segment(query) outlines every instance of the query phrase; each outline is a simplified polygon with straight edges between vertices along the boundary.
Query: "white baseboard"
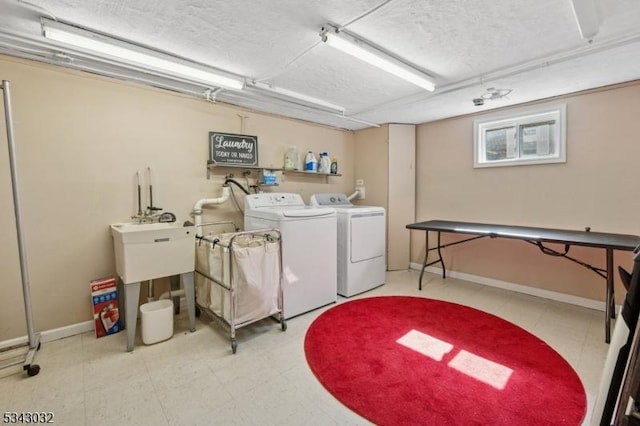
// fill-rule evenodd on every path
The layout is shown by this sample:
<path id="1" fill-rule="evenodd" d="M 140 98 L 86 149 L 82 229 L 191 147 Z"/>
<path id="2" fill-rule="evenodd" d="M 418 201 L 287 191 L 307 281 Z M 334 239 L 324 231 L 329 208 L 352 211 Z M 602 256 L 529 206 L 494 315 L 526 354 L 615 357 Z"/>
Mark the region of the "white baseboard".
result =
<path id="1" fill-rule="evenodd" d="M 69 337 L 91 331 L 94 331 L 94 322 L 90 320 L 88 321 L 74 324 L 54 329 L 39 332 L 40 336 L 40 342 L 44 343 Z M 0 351 L 11 347 L 23 345 L 28 343 L 28 336 L 25 335 L 17 338 L 9 339 L 4 341 L 0 341 Z M 186 300 L 183 296 L 180 300 L 180 309 L 187 309 L 186 304 Z"/>
<path id="2" fill-rule="evenodd" d="M 94 325 L 93 321 L 85 321 L 87 322 L 78 323 L 58 328 L 40 332 L 40 342 L 44 343 L 72 336 L 94 330 Z M 15 346 L 23 345 L 28 343 L 28 336 L 24 336 L 3 341 L 0 342 L 0 350 Z"/>
<path id="3" fill-rule="evenodd" d="M 503 289 L 534 296 L 561 302 L 601 311 L 605 311 L 606 306 L 605 302 L 566 294 L 504 281 L 494 279 L 455 271 L 447 271 L 447 276 L 484 285 Z M 425 271 L 442 276 L 442 268 L 432 267 L 425 268 Z M 410 268 L 416 270 L 420 271 L 423 265 L 416 263 L 410 263 Z"/>

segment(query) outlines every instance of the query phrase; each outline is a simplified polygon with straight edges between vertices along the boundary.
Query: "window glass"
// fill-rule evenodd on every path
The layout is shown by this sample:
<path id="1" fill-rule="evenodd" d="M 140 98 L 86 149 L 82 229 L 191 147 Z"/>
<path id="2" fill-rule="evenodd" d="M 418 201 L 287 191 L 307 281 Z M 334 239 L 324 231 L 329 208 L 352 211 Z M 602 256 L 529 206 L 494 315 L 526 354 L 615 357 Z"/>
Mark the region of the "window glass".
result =
<path id="1" fill-rule="evenodd" d="M 566 162 L 566 129 L 565 125 L 566 105 L 562 105 L 542 110 L 523 110 L 517 114 L 474 121 L 474 167 L 486 167 Z"/>

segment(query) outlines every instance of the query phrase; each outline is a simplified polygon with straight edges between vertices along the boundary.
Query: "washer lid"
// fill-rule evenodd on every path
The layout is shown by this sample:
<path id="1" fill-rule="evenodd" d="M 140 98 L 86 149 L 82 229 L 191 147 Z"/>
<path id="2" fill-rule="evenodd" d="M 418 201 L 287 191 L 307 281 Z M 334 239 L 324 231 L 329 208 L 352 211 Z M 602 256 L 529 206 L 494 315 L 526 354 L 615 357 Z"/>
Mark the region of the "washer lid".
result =
<path id="1" fill-rule="evenodd" d="M 332 208 L 321 208 L 309 206 L 305 206 L 300 208 L 284 207 L 279 208 L 275 207 L 269 207 L 250 209 L 245 209 L 245 216 L 267 219 L 274 220 L 293 220 L 328 217 L 336 217 L 336 210 Z"/>
<path id="2" fill-rule="evenodd" d="M 336 210 L 332 208 L 321 208 L 310 206 L 308 206 L 302 209 L 285 209 L 281 210 L 282 216 L 285 217 L 295 218 L 310 217 L 336 216 Z"/>
<path id="3" fill-rule="evenodd" d="M 383 207 L 375 206 L 360 206 L 354 205 L 349 207 L 336 207 L 336 212 L 339 214 L 347 215 L 351 217 L 363 216 L 380 215 L 385 216 L 385 210 Z"/>

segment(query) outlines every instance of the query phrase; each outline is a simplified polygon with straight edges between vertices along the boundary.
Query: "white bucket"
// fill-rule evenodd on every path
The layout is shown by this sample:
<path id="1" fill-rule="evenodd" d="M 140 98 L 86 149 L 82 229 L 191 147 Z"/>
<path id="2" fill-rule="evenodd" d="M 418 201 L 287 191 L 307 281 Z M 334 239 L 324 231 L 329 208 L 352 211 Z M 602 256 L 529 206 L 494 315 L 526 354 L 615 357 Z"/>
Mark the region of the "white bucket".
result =
<path id="1" fill-rule="evenodd" d="M 148 345 L 163 341 L 172 337 L 173 333 L 173 316 L 174 306 L 171 300 L 164 299 L 140 305 L 141 319 L 141 332 L 143 342 Z"/>

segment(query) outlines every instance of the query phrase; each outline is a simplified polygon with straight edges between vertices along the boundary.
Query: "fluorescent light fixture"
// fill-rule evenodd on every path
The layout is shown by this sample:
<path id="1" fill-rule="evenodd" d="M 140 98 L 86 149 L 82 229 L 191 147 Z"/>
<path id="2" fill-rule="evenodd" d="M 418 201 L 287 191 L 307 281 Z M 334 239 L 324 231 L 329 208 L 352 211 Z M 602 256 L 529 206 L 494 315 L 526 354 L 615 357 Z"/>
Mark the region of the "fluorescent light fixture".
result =
<path id="1" fill-rule="evenodd" d="M 601 14 L 600 14 L 597 0 L 571 0 L 572 7 L 580 35 L 584 39 L 590 40 L 598 33 L 601 22 Z"/>
<path id="2" fill-rule="evenodd" d="M 86 52 L 103 56 L 128 63 L 149 71 L 159 71 L 170 77 L 175 77 L 207 85 L 237 90 L 243 89 L 245 83 L 241 80 L 228 77 L 206 71 L 202 69 L 180 63 L 177 58 L 175 60 L 162 58 L 164 55 L 157 52 L 113 39 L 43 18 L 42 22 L 43 34 L 48 39 L 74 47 Z"/>
<path id="3" fill-rule="evenodd" d="M 288 100 L 291 99 L 300 101 L 306 104 L 339 113 L 344 114 L 346 108 L 342 106 L 338 105 L 310 96 L 286 89 L 281 88 L 260 82 L 248 82 L 249 86 L 268 92 L 274 96 L 283 98 Z"/>
<path id="4" fill-rule="evenodd" d="M 320 33 L 322 40 L 329 45 L 368 63 L 429 91 L 434 91 L 435 87 L 434 83 L 421 72 L 384 52 L 368 43 L 342 31 L 330 24 L 326 24 L 322 29 Z"/>

